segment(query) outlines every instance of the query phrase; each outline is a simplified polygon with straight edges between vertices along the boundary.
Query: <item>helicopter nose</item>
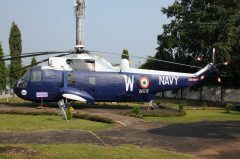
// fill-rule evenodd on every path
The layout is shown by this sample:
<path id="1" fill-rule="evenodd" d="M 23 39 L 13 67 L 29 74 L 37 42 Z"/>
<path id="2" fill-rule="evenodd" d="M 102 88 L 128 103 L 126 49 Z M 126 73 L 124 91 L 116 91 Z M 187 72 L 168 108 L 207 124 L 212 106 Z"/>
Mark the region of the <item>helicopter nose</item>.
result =
<path id="1" fill-rule="evenodd" d="M 18 96 L 19 96 L 19 89 L 17 89 L 17 83 L 20 81 L 18 80 L 17 80 L 14 85 L 13 88 L 14 93 Z"/>
<path id="2" fill-rule="evenodd" d="M 20 87 L 19 88 L 19 83 L 21 83 L 21 79 L 20 79 L 16 81 L 13 87 L 13 90 L 16 95 L 21 98 L 24 96 L 26 96 L 27 92 L 26 90 Z"/>

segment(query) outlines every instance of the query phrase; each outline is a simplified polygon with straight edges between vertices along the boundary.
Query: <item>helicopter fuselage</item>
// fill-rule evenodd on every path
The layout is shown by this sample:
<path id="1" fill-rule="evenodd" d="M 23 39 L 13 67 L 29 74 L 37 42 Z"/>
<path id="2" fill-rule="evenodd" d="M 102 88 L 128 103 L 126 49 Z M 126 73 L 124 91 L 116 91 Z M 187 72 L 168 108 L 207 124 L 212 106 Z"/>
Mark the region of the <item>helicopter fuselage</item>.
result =
<path id="1" fill-rule="evenodd" d="M 210 74 L 212 66 L 207 66 L 202 70 L 195 74 L 189 74 L 170 72 L 135 69 L 122 70 L 111 72 L 102 72 L 78 70 L 67 71 L 65 70 L 45 69 L 40 66 L 33 68 L 29 71 L 20 79 L 16 83 L 14 87 L 14 91 L 17 96 L 23 99 L 33 101 L 40 101 L 42 97 L 45 101 L 53 102 L 62 99 L 65 93 L 69 94 L 76 95 L 90 103 L 99 102 L 148 102 L 154 99 L 158 92 L 188 87 L 199 84 L 198 83 Z M 40 95 L 38 94 L 44 94 L 44 98 Z"/>

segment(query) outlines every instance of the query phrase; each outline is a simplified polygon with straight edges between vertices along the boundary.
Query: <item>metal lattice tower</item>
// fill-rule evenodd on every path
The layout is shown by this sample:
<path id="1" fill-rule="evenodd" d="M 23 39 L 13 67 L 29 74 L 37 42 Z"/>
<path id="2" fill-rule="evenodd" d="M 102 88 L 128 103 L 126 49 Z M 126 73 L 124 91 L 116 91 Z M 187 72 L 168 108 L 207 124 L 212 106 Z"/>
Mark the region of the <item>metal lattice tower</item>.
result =
<path id="1" fill-rule="evenodd" d="M 84 25 L 85 11 L 86 7 L 85 2 L 85 0 L 74 0 L 74 6 L 76 18 L 76 50 L 79 51 L 84 49 Z"/>

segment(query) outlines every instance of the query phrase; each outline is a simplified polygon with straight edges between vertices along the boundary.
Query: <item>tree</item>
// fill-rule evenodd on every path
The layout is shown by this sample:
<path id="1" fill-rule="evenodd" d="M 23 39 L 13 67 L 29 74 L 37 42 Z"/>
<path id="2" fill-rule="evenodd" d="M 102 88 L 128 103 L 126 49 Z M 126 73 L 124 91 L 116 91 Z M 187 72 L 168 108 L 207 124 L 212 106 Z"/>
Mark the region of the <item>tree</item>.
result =
<path id="1" fill-rule="evenodd" d="M 127 49 L 124 49 L 122 53 L 122 59 L 126 59 L 129 60 L 129 53 Z"/>
<path id="2" fill-rule="evenodd" d="M 5 89 L 7 84 L 6 79 L 6 66 L 4 61 L 3 60 L 4 53 L 2 48 L 1 41 L 0 43 L 0 90 L 4 90 Z"/>
<path id="3" fill-rule="evenodd" d="M 198 56 L 202 56 L 207 61 L 204 64 L 211 62 L 212 48 L 216 48 L 217 62 L 218 63 L 225 61 L 230 59 L 231 55 L 235 54 L 238 49 L 239 52 L 240 24 L 240 13 L 239 11 L 240 7 L 239 3 L 235 0 L 231 0 L 227 1 L 223 0 L 218 0 L 214 1 L 210 0 L 176 0 L 172 5 L 167 8 L 163 8 L 162 12 L 168 16 L 168 17 L 173 19 L 170 24 L 163 25 L 164 33 L 158 36 L 158 40 L 159 48 L 158 46 L 157 51 L 156 57 L 173 56 L 175 61 L 177 56 L 178 62 L 189 62 L 192 64 L 196 63 L 193 61 L 187 61 L 188 56 L 194 57 Z"/>
<path id="4" fill-rule="evenodd" d="M 33 57 L 31 61 L 31 66 L 36 66 L 38 64 L 35 57 Z"/>
<path id="5" fill-rule="evenodd" d="M 171 23 L 163 25 L 163 33 L 158 36 L 158 46 L 155 58 L 193 65 L 202 66 L 206 65 L 208 63 L 212 62 L 212 49 L 216 48 L 216 64 L 235 59 L 240 55 L 240 5 L 239 1 L 235 0 L 176 0 L 173 4 L 166 8 L 162 8 L 162 12 L 169 18 L 171 18 Z M 169 70 L 174 71 L 181 71 L 185 70 L 190 72 L 194 72 L 181 66 L 174 66 L 168 67 L 167 65 L 154 62 L 155 69 Z M 230 66 L 229 69 L 220 70 L 222 74 L 233 76 L 234 73 Z M 197 57 L 202 57 L 202 61 L 199 62 L 193 59 Z"/>
<path id="6" fill-rule="evenodd" d="M 21 59 L 19 58 L 15 58 L 21 56 L 22 50 L 22 46 L 21 33 L 17 25 L 13 22 L 11 28 L 10 32 L 9 41 L 10 55 L 12 59 L 10 65 L 10 86 L 13 86 L 16 81 L 21 75 L 21 71 L 18 70 L 21 69 L 22 65 L 21 64 Z"/>

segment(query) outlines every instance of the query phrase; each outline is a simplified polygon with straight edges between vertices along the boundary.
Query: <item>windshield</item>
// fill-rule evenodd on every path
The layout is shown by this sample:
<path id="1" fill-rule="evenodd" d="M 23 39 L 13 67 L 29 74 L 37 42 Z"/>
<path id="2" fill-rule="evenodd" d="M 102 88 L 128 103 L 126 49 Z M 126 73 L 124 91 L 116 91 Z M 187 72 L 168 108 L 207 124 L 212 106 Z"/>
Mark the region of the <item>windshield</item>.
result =
<path id="1" fill-rule="evenodd" d="M 30 71 L 28 71 L 22 76 L 23 77 L 19 79 L 17 83 L 17 88 L 27 88 L 28 82 L 30 78 Z"/>
<path id="2" fill-rule="evenodd" d="M 30 71 L 28 71 L 22 76 L 22 80 L 28 81 L 30 77 Z"/>

